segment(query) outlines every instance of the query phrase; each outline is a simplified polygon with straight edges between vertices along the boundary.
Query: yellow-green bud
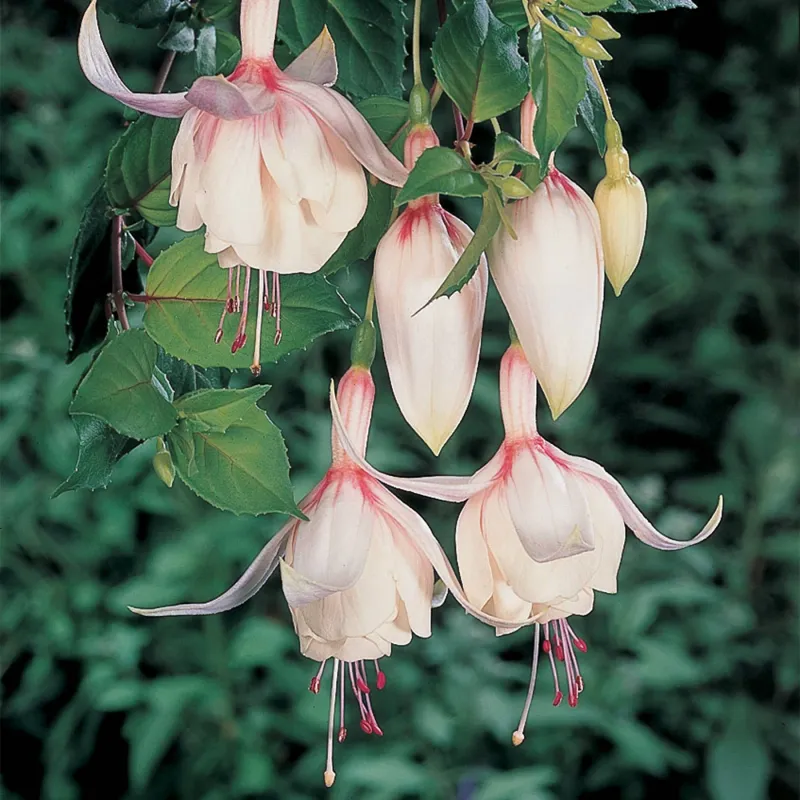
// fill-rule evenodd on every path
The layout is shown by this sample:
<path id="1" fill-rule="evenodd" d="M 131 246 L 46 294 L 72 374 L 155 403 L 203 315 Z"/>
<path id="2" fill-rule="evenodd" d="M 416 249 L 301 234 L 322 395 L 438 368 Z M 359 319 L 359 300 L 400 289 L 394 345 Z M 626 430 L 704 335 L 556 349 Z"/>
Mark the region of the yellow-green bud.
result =
<path id="1" fill-rule="evenodd" d="M 606 19 L 600 16 L 590 16 L 590 25 L 587 31 L 588 35 L 598 40 L 602 40 L 619 39 L 621 36 Z"/>
<path id="2" fill-rule="evenodd" d="M 156 474 L 162 482 L 171 488 L 174 482 L 175 474 L 175 467 L 170 454 L 162 437 L 158 437 L 156 441 L 156 452 L 151 463 Z"/>
<path id="3" fill-rule="evenodd" d="M 574 33 L 564 32 L 564 38 L 571 43 L 577 52 L 584 57 L 596 60 L 611 60 L 612 57 L 600 42 L 590 36 L 582 36 Z"/>
<path id="4" fill-rule="evenodd" d="M 409 96 L 409 118 L 412 124 L 428 123 L 430 120 L 431 107 L 430 106 L 430 95 L 424 85 L 420 84 L 415 84 L 412 89 Z"/>
<path id="5" fill-rule="evenodd" d="M 513 172 L 516 163 L 509 161 L 505 161 L 499 163 L 496 168 L 496 170 L 499 174 L 507 176 Z"/>
<path id="6" fill-rule="evenodd" d="M 628 154 L 621 144 L 607 150 L 605 158 L 607 173 L 597 186 L 594 196 L 594 202 L 600 218 L 606 274 L 618 297 L 639 262 L 645 235 L 647 215 L 647 203 L 645 191 L 639 179 L 630 171 Z"/>
<path id="7" fill-rule="evenodd" d="M 529 197 L 533 192 L 524 182 L 513 176 L 507 176 L 498 182 L 499 187 L 506 197 L 514 199 Z"/>

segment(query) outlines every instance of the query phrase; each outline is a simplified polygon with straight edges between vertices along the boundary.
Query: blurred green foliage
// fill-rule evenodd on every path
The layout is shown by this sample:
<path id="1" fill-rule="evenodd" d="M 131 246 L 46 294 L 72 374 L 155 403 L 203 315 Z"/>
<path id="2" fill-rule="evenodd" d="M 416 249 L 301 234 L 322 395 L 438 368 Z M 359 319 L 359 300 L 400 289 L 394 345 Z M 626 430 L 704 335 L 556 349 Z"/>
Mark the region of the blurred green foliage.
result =
<path id="1" fill-rule="evenodd" d="M 708 515 L 719 492 L 727 498 L 724 522 L 711 541 L 683 553 L 656 553 L 631 540 L 623 560 L 618 596 L 599 596 L 595 612 L 575 625 L 591 646 L 581 664 L 587 687 L 578 709 L 553 708 L 545 685 L 534 702 L 527 740 L 520 749 L 509 746 L 527 684 L 531 640 L 525 632 L 500 638 L 449 603 L 435 615 L 434 636 L 397 650 L 385 665 L 389 685 L 376 699 L 384 739 L 353 734 L 337 752 L 335 798 L 499 800 L 645 797 L 657 792 L 690 800 L 755 800 L 798 796 L 798 514 L 797 213 L 795 193 L 797 7 L 784 0 L 705 2 L 698 11 L 613 18 L 623 35 L 605 72 L 636 172 L 649 189 L 650 223 L 642 264 L 618 301 L 608 292 L 598 361 L 588 389 L 556 426 L 542 417 L 544 433 L 568 451 L 595 459 L 624 481 L 637 501 L 670 536 L 687 535 Z M 2 497 L 3 782 L 5 798 L 75 799 L 321 797 L 327 701 L 305 691 L 315 666 L 301 657 L 276 579 L 246 606 L 220 618 L 142 620 L 125 607 L 207 599 L 228 586 L 281 523 L 278 518 L 237 517 L 212 510 L 181 484 L 167 490 L 150 468 L 153 451 L 140 447 L 121 460 L 109 490 L 48 497 L 73 467 L 77 441 L 67 413 L 71 390 L 88 362 L 86 355 L 66 367 L 62 317 L 65 263 L 82 208 L 96 186 L 109 148 L 121 129 L 121 110 L 82 79 L 74 52 L 80 4 L 36 0 L 4 7 L 2 53 L 2 392 L 0 426 Z M 379 391 L 370 451 L 373 462 L 386 470 L 469 473 L 489 457 L 500 440 L 496 374 L 507 325 L 497 295 L 490 294 L 481 370 L 469 415 L 436 462 L 416 439 L 395 408 L 380 359 L 375 370 Z M 298 499 L 323 474 L 329 455 L 328 381 L 346 368 L 350 334 L 338 331 L 307 351 L 266 371 L 268 411 L 287 437 Z M 115 60 L 134 88 L 146 88 L 161 60 L 157 31 L 135 31 L 104 23 Z M 558 165 L 590 190 L 603 169 L 587 132 L 572 133 Z M 456 508 L 412 499 L 451 553 Z M 354 269 L 335 276 L 349 298 L 363 303 L 367 270 Z M 443 143 L 453 139 L 444 103 L 436 117 Z M 424 35 L 430 44 L 436 16 L 430 7 Z M 475 208 L 466 204 L 457 210 L 474 222 Z M 180 63 L 170 85 L 181 85 Z"/>

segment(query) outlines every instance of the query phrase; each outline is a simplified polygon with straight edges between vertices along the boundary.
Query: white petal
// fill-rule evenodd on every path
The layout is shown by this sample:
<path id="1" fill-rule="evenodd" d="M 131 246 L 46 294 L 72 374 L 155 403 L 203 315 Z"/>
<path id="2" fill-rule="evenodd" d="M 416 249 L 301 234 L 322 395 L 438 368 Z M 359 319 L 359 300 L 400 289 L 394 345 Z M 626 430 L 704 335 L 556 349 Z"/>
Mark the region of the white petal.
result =
<path id="1" fill-rule="evenodd" d="M 327 27 L 325 25 L 320 34 L 285 70 L 285 74 L 295 79 L 307 81 L 324 86 L 331 86 L 336 82 L 338 75 L 338 69 L 335 50 L 335 45 Z"/>
<path id="2" fill-rule="evenodd" d="M 684 541 L 673 540 L 660 533 L 646 518 L 633 502 L 619 483 L 599 465 L 587 459 L 571 456 L 550 445 L 550 450 L 560 458 L 571 468 L 592 479 L 603 488 L 621 515 L 625 523 L 639 540 L 659 550 L 679 550 L 698 543 L 708 538 L 721 522 L 723 507 L 723 499 L 720 494 L 714 513 L 699 533 L 691 539 Z"/>
<path id="3" fill-rule="evenodd" d="M 479 494 L 469 499 L 462 509 L 458 519 L 455 537 L 457 563 L 466 596 L 475 607 L 483 608 L 492 596 L 494 582 L 491 569 L 489 552 L 481 528 L 482 510 L 485 494 Z"/>
<path id="4" fill-rule="evenodd" d="M 491 271 L 526 355 L 556 417 L 566 409 L 580 393 L 588 379 L 597 349 L 603 298 L 603 259 L 600 229 L 596 209 L 584 191 L 554 171 L 536 190 L 532 197 L 513 203 L 509 218 L 517 236 L 516 241 L 502 228 L 493 241 L 488 254 Z"/>
<path id="5" fill-rule="evenodd" d="M 581 479 L 581 489 L 587 502 L 597 542 L 597 549 L 601 552 L 598 568 L 591 581 L 591 588 L 608 593 L 617 593 L 617 578 L 625 541 L 625 524 L 618 510 L 602 488 L 588 480 Z"/>
<path id="6" fill-rule="evenodd" d="M 423 307 L 449 273 L 472 235 L 470 229 L 435 203 L 427 203 L 404 211 L 379 243 L 374 260 L 375 297 L 379 315 L 384 352 L 393 392 L 404 417 L 435 454 L 439 453 L 462 419 L 470 399 L 477 371 L 488 278 L 486 263 L 482 258 L 474 277 L 460 292 Z"/>
<path id="7" fill-rule="evenodd" d="M 83 71 L 89 81 L 97 88 L 128 106 L 137 110 L 157 116 L 166 117 L 180 117 L 191 108 L 184 93 L 167 94 L 139 93 L 131 92 L 123 83 L 114 68 L 102 40 L 97 20 L 96 0 L 92 0 L 83 17 L 78 39 L 78 56 Z"/>
<path id="8" fill-rule="evenodd" d="M 534 605 L 532 610 L 535 615 L 541 615 L 538 622 L 543 623 L 566 618 L 572 615 L 584 616 L 592 612 L 594 601 L 594 594 L 592 590 L 588 589 L 580 592 L 575 597 L 568 599 L 563 599 L 552 605 Z"/>
<path id="9" fill-rule="evenodd" d="M 355 158 L 370 172 L 381 180 L 391 185 L 400 186 L 405 182 L 408 172 L 402 164 L 389 151 L 366 121 L 351 103 L 333 90 L 309 82 L 292 80 L 284 82 L 286 90 L 304 102 L 342 141 Z"/>
<path id="10" fill-rule="evenodd" d="M 129 607 L 132 612 L 145 616 L 209 615 L 223 612 L 241 605 L 258 592 L 276 568 L 286 545 L 287 538 L 297 523 L 292 521 L 279 531 L 261 551 L 237 582 L 227 591 L 213 600 L 200 604 L 183 604 L 149 609 Z"/>
<path id="11" fill-rule="evenodd" d="M 293 569 L 312 582 L 343 590 L 354 585 L 361 576 L 368 556 L 373 530 L 382 523 L 371 499 L 367 498 L 351 474 L 329 473 L 326 485 L 315 508 L 306 512 L 310 521 L 299 523 L 292 541 L 292 558 L 287 560 Z"/>

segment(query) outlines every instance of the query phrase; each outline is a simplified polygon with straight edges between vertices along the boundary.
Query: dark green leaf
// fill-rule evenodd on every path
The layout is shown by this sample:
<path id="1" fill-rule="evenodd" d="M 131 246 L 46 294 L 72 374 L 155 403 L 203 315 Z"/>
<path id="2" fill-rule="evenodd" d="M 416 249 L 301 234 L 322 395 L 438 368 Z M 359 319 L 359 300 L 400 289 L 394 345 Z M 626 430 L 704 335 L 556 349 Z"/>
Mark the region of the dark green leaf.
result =
<path id="1" fill-rule="evenodd" d="M 480 262 L 480 258 L 488 246 L 501 224 L 500 208 L 503 204 L 494 188 L 490 188 L 483 198 L 483 208 L 480 221 L 472 238 L 451 271 L 431 298 L 423 308 L 441 297 L 448 297 L 462 289 L 473 276 Z"/>
<path id="2" fill-rule="evenodd" d="M 241 390 L 226 407 L 231 390 L 205 390 L 192 395 L 186 403 L 178 426 L 168 434 L 168 442 L 178 474 L 189 487 L 206 501 L 223 510 L 256 515 L 273 512 L 285 513 L 302 517 L 294 502 L 289 475 L 289 465 L 284 442 L 279 430 L 255 404 L 255 398 L 264 392 L 265 386 L 252 390 Z M 226 419 L 226 412 L 229 418 L 239 416 L 221 431 L 208 423 L 209 418 L 218 423 Z M 242 391 L 249 392 L 249 403 L 242 403 Z"/>
<path id="3" fill-rule="evenodd" d="M 578 113 L 594 139 L 599 153 L 602 157 L 606 152 L 605 129 L 606 117 L 600 90 L 591 71 L 584 60 L 584 65 L 586 85 L 586 92 L 578 107 Z"/>
<path id="4" fill-rule="evenodd" d="M 527 17 L 521 0 L 490 0 L 490 6 L 493 14 L 502 22 L 511 27 L 516 31 L 520 31 L 528 25 Z"/>
<path id="5" fill-rule="evenodd" d="M 460 197 L 480 197 L 487 189 L 487 183 L 480 174 L 471 168 L 467 161 L 453 150 L 441 147 L 432 147 L 422 153 L 395 199 L 395 206 L 399 206 L 410 201 L 430 194 L 439 193 Z"/>
<path id="6" fill-rule="evenodd" d="M 195 49 L 196 35 L 194 28 L 189 25 L 187 21 L 183 20 L 173 19 L 163 37 L 159 40 L 158 45 L 161 49 L 174 51 L 178 53 L 187 53 L 191 52 Z"/>
<path id="7" fill-rule="evenodd" d="M 198 0 L 197 7 L 201 18 L 209 20 L 213 20 L 222 19 L 232 15 L 236 11 L 238 10 L 239 4 L 238 0 Z"/>
<path id="8" fill-rule="evenodd" d="M 206 76 L 217 74 L 217 58 L 216 51 L 217 47 L 216 36 L 216 29 L 214 25 L 209 24 L 204 26 L 198 31 L 197 36 L 195 52 L 195 66 L 197 74 Z"/>
<path id="9" fill-rule="evenodd" d="M 100 0 L 99 7 L 104 11 L 112 16 L 120 22 L 143 28 L 148 28 L 169 23 L 175 10 L 184 4 L 184 0 Z"/>
<path id="10" fill-rule="evenodd" d="M 156 366 L 163 372 L 177 399 L 198 389 L 221 388 L 226 388 L 231 374 L 226 370 L 219 368 L 207 368 L 197 367 L 167 353 L 160 347 Z"/>
<path id="11" fill-rule="evenodd" d="M 523 99 L 529 87 L 524 61 L 518 51 L 517 35 L 513 29 L 498 20 L 491 11 L 485 0 L 468 0 L 441 28 L 433 45 L 432 54 L 435 72 L 445 91 L 455 102 L 466 117 L 478 122 L 497 116 L 517 106 Z"/>
<path id="12" fill-rule="evenodd" d="M 548 26 L 537 24 L 529 33 L 529 47 L 531 91 L 537 104 L 537 112 L 534 125 L 534 142 L 538 151 L 542 167 L 546 170 L 550 157 L 575 125 L 578 106 L 585 93 L 585 78 L 583 60 L 570 43 Z"/>
<path id="13" fill-rule="evenodd" d="M 169 204 L 171 152 L 180 121 L 143 115 L 130 126 L 110 151 L 106 169 L 106 188 L 110 202 L 116 209 L 124 211 L 135 209 L 147 220 L 160 227 L 175 225 L 178 211 Z"/>
<path id="14" fill-rule="evenodd" d="M 608 12 L 637 13 L 644 13 L 670 10 L 679 8 L 690 9 L 698 8 L 692 0 L 617 0 L 608 7 Z"/>
<path id="15" fill-rule="evenodd" d="M 581 31 L 585 31 L 589 29 L 592 19 L 584 15 L 581 11 L 577 11 L 566 6 L 556 6 L 551 12 L 566 25 L 574 27 Z"/>
<path id="16" fill-rule="evenodd" d="M 239 421 L 266 393 L 270 387 L 266 385 L 258 385 L 244 389 L 202 390 L 187 395 L 174 403 L 180 418 L 191 419 L 198 429 L 223 433 L 233 424 Z"/>
<path id="17" fill-rule="evenodd" d="M 65 299 L 65 317 L 68 342 L 67 363 L 71 362 L 79 355 L 91 350 L 105 339 L 107 328 L 105 309 L 107 295 L 111 288 L 110 259 L 112 213 L 102 185 L 94 194 L 85 209 L 71 252 L 67 268 L 67 291 Z M 123 284 L 125 289 L 132 292 L 140 292 L 142 285 L 135 265 L 123 271 Z M 134 257 L 133 234 L 125 233 L 123 243 L 123 266 L 131 265 Z M 152 239 L 155 230 L 148 226 L 137 232 L 137 237 L 142 244 L 148 244 Z"/>
<path id="18" fill-rule="evenodd" d="M 405 65 L 405 19 L 402 0 L 372 0 L 368 3 L 358 0 L 284 0 L 280 7 L 279 34 L 295 55 L 311 43 L 326 24 L 335 43 L 339 67 L 338 87 L 358 99 L 377 94 L 385 94 L 400 97 L 403 89 L 402 82 Z"/>
<path id="19" fill-rule="evenodd" d="M 229 32 L 224 30 L 216 29 L 216 43 L 215 56 L 216 60 L 213 74 L 220 74 L 227 75 L 231 73 L 239 62 L 241 58 L 241 44 L 238 38 Z"/>
<path id="20" fill-rule="evenodd" d="M 177 414 L 164 387 L 155 370 L 158 348 L 145 331 L 138 329 L 125 331 L 104 346 L 78 386 L 70 408 L 71 414 L 86 414 L 98 417 L 120 433 L 138 439 L 145 439 L 164 433 L 174 426 Z"/>
<path id="21" fill-rule="evenodd" d="M 203 248 L 203 236 L 199 234 L 184 239 L 163 252 L 156 260 L 148 273 L 146 290 L 147 304 L 144 321 L 148 333 L 169 353 L 193 364 L 206 367 L 246 368 L 252 363 L 256 321 L 255 299 L 258 281 L 257 272 L 253 273 L 247 329 L 248 345 L 232 354 L 231 346 L 239 320 L 239 315 L 228 314 L 223 324 L 224 336 L 219 345 L 214 342 L 228 288 L 228 271 L 220 268 L 215 255 L 206 253 Z M 318 274 L 304 275 L 281 275 L 281 310 L 283 335 L 279 345 L 274 345 L 275 321 L 265 313 L 262 331 L 261 362 L 275 361 L 293 350 L 307 347 L 314 339 L 328 332 L 349 327 L 357 323 L 358 318 L 330 283 Z M 244 269 L 242 269 L 242 288 L 244 284 Z"/>
<path id="22" fill-rule="evenodd" d="M 499 163 L 509 163 L 523 165 L 539 165 L 539 159 L 531 153 L 526 150 L 519 141 L 506 132 L 502 132 L 496 136 L 493 160 Z"/>
<path id="23" fill-rule="evenodd" d="M 615 0 L 569 0 L 568 5 L 580 11 L 589 13 L 602 11 L 614 4 Z"/>
<path id="24" fill-rule="evenodd" d="M 362 101 L 356 105 L 358 109 L 385 144 L 394 144 L 399 141 L 405 141 L 401 131 L 408 125 L 408 101 L 386 96 L 373 96 Z"/>
<path id="25" fill-rule="evenodd" d="M 52 498 L 65 492 L 80 489 L 91 489 L 104 488 L 109 484 L 115 464 L 125 455 L 140 443 L 136 439 L 120 434 L 99 418 L 84 414 L 71 417 L 78 437 L 78 456 L 74 471 L 53 493 Z"/>

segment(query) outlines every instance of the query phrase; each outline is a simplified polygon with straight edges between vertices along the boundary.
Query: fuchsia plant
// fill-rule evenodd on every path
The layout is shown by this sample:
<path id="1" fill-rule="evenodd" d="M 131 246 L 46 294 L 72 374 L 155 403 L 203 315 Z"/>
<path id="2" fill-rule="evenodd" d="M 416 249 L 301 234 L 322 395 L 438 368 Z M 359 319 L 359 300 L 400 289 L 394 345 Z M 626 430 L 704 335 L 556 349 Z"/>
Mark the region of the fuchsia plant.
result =
<path id="1" fill-rule="evenodd" d="M 254 596 L 277 568 L 303 656 L 319 663 L 309 688 L 318 694 L 327 670 L 331 673 L 325 785 L 334 783 L 333 746 L 347 737 L 345 698 L 352 693 L 362 731 L 382 736 L 368 675 L 374 661 L 374 688 L 383 689 L 388 679 L 380 663 L 397 646 L 431 635 L 431 612 L 450 592 L 468 613 L 504 634 L 533 626 L 534 654 L 528 694 L 512 742 L 521 745 L 542 652 L 552 668 L 555 704 L 576 705 L 584 684 L 577 657 L 587 646 L 573 629 L 573 618 L 591 613 L 595 591 L 615 594 L 626 529 L 654 548 L 673 551 L 707 539 L 720 523 L 723 500 L 694 539 L 677 542 L 656 531 L 616 480 L 594 461 L 568 455 L 541 437 L 535 421 L 538 384 L 556 418 L 577 399 L 590 377 L 599 342 L 605 270 L 617 294 L 630 278 L 642 251 L 647 210 L 644 188 L 635 177 L 595 61 L 610 58 L 599 40 L 619 35 L 602 18 L 586 16 L 583 2 L 528 2 L 497 20 L 485 0 L 466 0 L 442 26 L 431 53 L 438 82 L 430 93 L 422 84 L 419 26 L 422 0 L 414 2 L 413 85 L 408 105 L 396 98 L 364 97 L 358 108 L 333 87 L 340 78 L 335 42 L 327 27 L 283 70 L 276 63 L 274 45 L 279 32 L 279 0 L 241 0 L 241 58 L 228 75 L 200 75 L 184 93 L 132 93 L 119 78 L 102 43 L 94 0 L 85 13 L 79 37 L 79 60 L 88 79 L 106 94 L 150 116 L 182 119 L 178 128 L 140 117 L 112 150 L 106 177 L 112 222 L 112 308 L 118 320 L 77 389 L 71 410 L 77 421 L 95 419 L 108 436 L 157 441 L 156 472 L 170 486 L 176 474 L 203 499 L 237 513 L 283 512 L 292 516 L 231 588 L 211 602 L 130 609 L 145 616 L 218 614 Z M 499 398 L 505 436 L 495 456 L 472 476 L 398 477 L 382 473 L 365 460 L 376 388 L 370 371 L 377 348 L 372 306 L 376 306 L 392 390 L 404 417 L 436 456 L 462 421 L 475 385 L 490 274 L 513 323 L 512 341 L 500 365 Z M 332 464 L 315 488 L 295 506 L 284 439 L 257 403 L 265 388 L 227 389 L 209 368 L 246 366 L 238 354 L 252 338 L 252 373 L 329 331 L 356 325 L 350 368 L 331 392 Z M 588 82 L 607 124 L 591 126 L 608 170 L 593 199 L 554 166 L 555 153 L 579 110 Z M 426 522 L 386 487 L 463 505 L 455 533 L 459 578 Z M 362 322 L 325 277 L 374 253 L 374 273 Z M 149 269 L 144 295 L 126 293 L 121 279 L 126 236 Z M 153 259 L 145 249 L 144 222 L 202 233 L 186 237 Z M 458 138 L 453 148 L 441 147 L 430 112 L 445 93 L 452 100 Z M 474 232 L 440 203 L 440 195 L 482 198 L 482 214 Z M 496 136 L 491 162 L 474 164 L 470 137 L 476 125 L 490 119 Z M 105 485 L 122 448 L 100 468 L 79 467 L 62 489 Z M 145 302 L 144 330 L 130 330 L 125 299 Z M 519 108 L 520 140 L 503 131 L 499 117 Z M 194 391 L 176 392 L 178 369 L 193 376 Z M 517 29 L 527 27 L 528 68 L 519 51 Z M 558 86 L 560 102 L 552 104 L 542 82 Z M 201 4 L 185 25 L 206 25 Z M 352 91 L 361 77 L 350 68 L 346 82 Z M 169 150 L 162 172 L 153 165 Z M 231 348 L 218 346 L 231 333 Z"/>

